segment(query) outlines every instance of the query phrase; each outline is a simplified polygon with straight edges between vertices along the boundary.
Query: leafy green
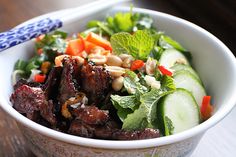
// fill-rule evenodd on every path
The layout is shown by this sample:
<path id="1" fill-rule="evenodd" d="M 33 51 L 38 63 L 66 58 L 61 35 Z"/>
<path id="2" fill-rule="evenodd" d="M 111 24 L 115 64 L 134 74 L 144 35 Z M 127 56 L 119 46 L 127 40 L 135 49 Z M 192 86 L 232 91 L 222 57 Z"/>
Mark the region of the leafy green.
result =
<path id="1" fill-rule="evenodd" d="M 37 65 L 36 61 L 32 61 L 28 63 L 25 69 L 25 70 L 28 75 L 31 74 L 31 70 L 39 68 L 39 65 Z"/>
<path id="2" fill-rule="evenodd" d="M 139 108 L 132 113 L 127 115 L 127 117 L 123 122 L 123 124 L 122 129 L 127 130 L 137 130 L 142 129 L 148 127 L 157 128 L 157 117 L 156 113 L 157 109 L 157 103 L 161 97 L 165 96 L 165 95 L 170 93 L 168 92 L 164 92 L 160 90 L 154 89 L 153 88 L 150 92 L 144 93 L 144 94 L 140 96 L 140 100 L 141 104 L 140 104 Z"/>
<path id="3" fill-rule="evenodd" d="M 56 32 L 55 30 L 53 34 L 59 36 L 61 37 L 59 38 L 66 39 L 68 35 L 68 33 L 58 30 L 56 30 Z"/>
<path id="4" fill-rule="evenodd" d="M 140 80 L 136 73 L 130 70 L 126 70 L 126 76 L 124 78 L 124 87 L 127 91 L 128 93 L 132 94 L 136 94 L 136 96 L 137 96 L 144 93 L 148 91 L 148 89 L 139 82 Z"/>
<path id="5" fill-rule="evenodd" d="M 163 76 L 161 82 L 162 84 L 160 89 L 151 89 L 151 91 L 143 93 L 144 94 L 139 95 L 139 99 L 140 103 L 139 108 L 134 111 L 134 112 L 127 115 L 127 118 L 124 119 L 122 128 L 126 130 L 131 130 L 142 129 L 147 127 L 152 128 L 158 128 L 159 123 L 157 115 L 157 104 L 160 99 L 166 95 L 170 94 L 171 93 L 176 89 L 173 80 L 170 76 Z"/>
<path id="6" fill-rule="evenodd" d="M 39 49 L 43 49 L 45 51 L 51 51 L 56 53 L 57 52 L 64 53 L 66 49 L 66 44 L 67 46 L 65 39 L 65 38 L 67 35 L 67 34 L 61 31 L 56 31 L 52 34 L 46 34 L 44 38 L 40 41 L 36 43 L 36 48 Z"/>
<path id="7" fill-rule="evenodd" d="M 152 57 L 157 60 L 159 60 L 161 56 L 164 51 L 164 49 L 158 46 L 155 46 L 150 55 Z"/>
<path id="8" fill-rule="evenodd" d="M 153 26 L 153 20 L 149 15 L 140 13 L 132 13 L 132 6 L 130 12 L 123 13 L 121 12 L 116 13 L 114 16 L 110 16 L 106 17 L 105 21 L 93 20 L 89 22 L 88 21 L 87 28 L 89 29 L 81 33 L 84 36 L 86 36 L 87 32 L 91 31 L 94 32 L 99 32 L 105 35 L 111 36 L 112 35 L 115 33 L 122 32 L 127 32 L 132 33 L 138 30 L 142 30 L 147 29 L 151 31 L 155 31 L 155 29 Z"/>
<path id="9" fill-rule="evenodd" d="M 128 114 L 126 118 L 123 121 L 122 129 L 127 130 L 138 130 L 143 129 L 147 127 L 148 123 L 146 116 L 147 114 L 147 110 L 144 105 L 140 105 L 140 107 L 132 113 Z"/>
<path id="10" fill-rule="evenodd" d="M 126 70 L 125 73 L 127 76 L 135 82 L 138 82 L 139 80 L 139 78 L 135 72 L 130 70 Z"/>
<path id="11" fill-rule="evenodd" d="M 112 95 L 111 94 L 111 99 L 113 106 L 117 109 L 117 113 L 121 121 L 122 121 L 126 118 L 128 114 L 132 113 L 139 105 L 140 104 L 139 99 L 138 101 L 135 95 L 126 96 Z"/>
<path id="12" fill-rule="evenodd" d="M 111 29 L 115 30 L 113 31 L 116 32 L 123 32 L 121 31 L 127 32 L 131 32 L 133 27 L 132 14 L 130 12 L 126 13 L 123 13 L 119 12 L 114 15 L 114 17 L 111 16 L 107 17 L 107 19 L 106 20 Z"/>
<path id="13" fill-rule="evenodd" d="M 146 60 L 154 46 L 155 42 L 155 40 L 151 34 L 148 30 L 139 30 L 133 35 L 123 32 L 112 35 L 111 40 L 111 44 L 113 49 L 116 54 L 122 54 L 124 53 L 132 55 L 133 57 L 137 59 Z"/>
<path id="14" fill-rule="evenodd" d="M 81 36 L 85 38 L 90 32 L 98 33 L 99 32 L 99 28 L 97 27 L 94 27 L 90 28 L 80 33 Z"/>
<path id="15" fill-rule="evenodd" d="M 164 119 L 164 123 L 166 124 L 165 127 L 165 134 L 166 136 L 174 134 L 173 133 L 174 127 L 172 122 L 170 118 L 167 117 L 169 116 L 165 116 Z"/>
<path id="16" fill-rule="evenodd" d="M 97 25 L 100 29 L 104 31 L 106 35 L 107 34 L 110 35 L 110 36 L 114 34 L 114 31 L 108 27 L 106 23 L 102 22 L 98 22 Z"/>
<path id="17" fill-rule="evenodd" d="M 17 60 L 16 64 L 15 62 L 14 70 L 20 70 L 25 71 L 26 65 L 27 67 L 27 62 L 23 60 L 19 60 L 21 59 Z"/>
<path id="18" fill-rule="evenodd" d="M 136 13 L 134 14 L 133 14 L 132 18 L 134 25 L 135 29 L 140 30 L 147 29 L 151 29 L 153 26 L 152 27 L 153 23 L 153 19 L 147 14 Z"/>
<path id="19" fill-rule="evenodd" d="M 138 105 L 139 105 L 139 101 L 137 99 L 135 95 L 123 96 L 115 95 L 111 95 L 111 101 L 115 103 L 115 104 L 119 104 L 120 107 L 125 108 L 130 108 L 131 110 L 135 110 Z"/>
<path id="20" fill-rule="evenodd" d="M 165 75 L 162 77 L 161 84 L 161 89 L 164 91 L 171 91 L 176 90 L 176 86 L 175 86 L 173 78 L 169 76 Z"/>
<path id="21" fill-rule="evenodd" d="M 98 29 L 102 30 L 102 33 L 110 35 L 114 34 L 113 30 L 109 28 L 107 23 L 106 22 L 102 22 L 97 20 L 91 20 L 93 21 L 89 21 L 87 25 L 87 29 L 88 28 L 94 32 L 98 31 Z M 88 29 L 87 31 L 89 31 Z"/>
<path id="22" fill-rule="evenodd" d="M 135 81 L 128 77 L 124 77 L 124 86 L 128 93 L 132 94 L 136 94 L 139 95 L 144 93 L 148 91 L 148 90 L 145 86 L 141 85 L 141 83 L 137 81 Z"/>

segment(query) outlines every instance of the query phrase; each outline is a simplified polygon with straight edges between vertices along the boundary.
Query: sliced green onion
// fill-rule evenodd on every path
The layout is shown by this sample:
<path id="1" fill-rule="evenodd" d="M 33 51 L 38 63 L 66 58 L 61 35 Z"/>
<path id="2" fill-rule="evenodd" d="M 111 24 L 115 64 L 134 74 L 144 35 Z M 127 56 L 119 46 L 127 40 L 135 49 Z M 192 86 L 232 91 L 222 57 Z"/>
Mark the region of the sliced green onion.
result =
<path id="1" fill-rule="evenodd" d="M 31 74 L 31 70 L 39 68 L 39 66 L 38 64 L 37 66 L 35 61 L 31 61 L 26 67 L 25 70 L 27 74 Z"/>
<path id="2" fill-rule="evenodd" d="M 68 33 L 58 30 L 57 29 L 54 33 L 54 35 L 61 35 L 59 36 L 63 39 L 67 39 L 66 38 L 68 34 Z"/>
<path id="3" fill-rule="evenodd" d="M 23 75 L 26 73 L 22 70 L 14 70 L 12 74 L 12 84 L 15 85 L 17 81 L 21 78 L 22 78 L 22 74 Z"/>

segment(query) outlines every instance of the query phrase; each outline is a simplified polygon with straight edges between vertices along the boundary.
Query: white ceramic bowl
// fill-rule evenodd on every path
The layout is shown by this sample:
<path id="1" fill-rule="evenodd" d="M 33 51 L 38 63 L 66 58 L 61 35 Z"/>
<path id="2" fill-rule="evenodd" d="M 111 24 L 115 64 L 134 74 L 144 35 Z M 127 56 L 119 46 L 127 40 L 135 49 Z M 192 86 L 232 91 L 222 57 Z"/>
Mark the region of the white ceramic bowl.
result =
<path id="1" fill-rule="evenodd" d="M 207 93 L 212 96 L 215 110 L 214 114 L 210 119 L 199 125 L 193 128 L 178 134 L 159 138 L 134 141 L 110 141 L 84 138 L 62 133 L 42 126 L 28 119 L 12 108 L 9 98 L 12 92 L 11 75 L 14 64 L 19 58 L 26 59 L 33 55 L 34 43 L 30 41 L 12 48 L 0 53 L 0 71 L 1 75 L 0 80 L 0 105 L 10 116 L 16 120 L 24 136 L 33 152 L 39 156 L 58 156 L 56 157 L 68 156 L 72 157 L 75 156 L 86 157 L 90 156 L 97 157 L 126 156 L 163 157 L 186 156 L 190 155 L 198 143 L 203 134 L 210 128 L 223 119 L 232 109 L 236 102 L 236 80 L 236 61 L 234 56 L 226 46 L 214 36 L 205 30 L 191 23 L 176 17 L 166 14 L 154 11 L 142 9 L 134 9 L 135 12 L 147 13 L 153 17 L 155 26 L 181 43 L 186 49 L 190 50 L 193 56 L 193 64 L 203 81 L 207 90 Z M 94 19 L 103 19 L 108 13 L 112 14 L 118 11 L 129 11 L 128 7 L 122 7 L 101 11 L 91 16 L 86 16 L 82 19 L 72 25 L 64 26 L 63 29 L 71 33 L 81 31 L 89 20 Z M 50 14 L 50 16 L 59 15 L 67 11 L 61 11 L 56 13 Z"/>

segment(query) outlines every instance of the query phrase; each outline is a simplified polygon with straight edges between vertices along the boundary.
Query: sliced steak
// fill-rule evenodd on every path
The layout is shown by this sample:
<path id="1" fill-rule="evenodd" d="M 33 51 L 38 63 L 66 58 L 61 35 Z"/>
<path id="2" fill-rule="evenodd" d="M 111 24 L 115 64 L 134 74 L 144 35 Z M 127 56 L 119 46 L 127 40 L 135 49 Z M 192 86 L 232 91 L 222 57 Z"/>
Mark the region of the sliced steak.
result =
<path id="1" fill-rule="evenodd" d="M 53 104 L 52 103 L 47 101 L 43 91 L 41 88 L 37 87 L 31 87 L 27 85 L 23 85 L 19 87 L 15 90 L 15 91 L 11 96 L 10 100 L 13 104 L 13 107 L 19 112 L 26 115 L 28 118 L 34 121 L 37 121 L 37 113 L 41 113 L 40 114 L 42 117 L 53 125 L 57 124 L 56 123 L 56 119 L 54 114 L 53 113 L 52 108 Z"/>
<path id="2" fill-rule="evenodd" d="M 60 84 L 59 87 L 59 93 L 58 97 L 57 97 L 60 103 L 60 104 L 64 104 L 70 97 L 74 97 L 78 91 L 79 85 L 77 79 L 77 78 L 79 74 L 79 69 L 80 67 L 77 61 L 77 60 L 66 57 L 63 60 L 63 67 Z"/>
<path id="3" fill-rule="evenodd" d="M 89 102 L 89 104 L 99 104 L 103 99 L 104 101 L 105 97 L 110 89 L 111 89 L 111 79 L 109 74 L 103 67 L 99 66 L 93 66 L 93 65 L 89 63 L 83 66 L 80 74 L 81 78 L 81 83 L 82 89 L 86 94 L 88 98 Z"/>

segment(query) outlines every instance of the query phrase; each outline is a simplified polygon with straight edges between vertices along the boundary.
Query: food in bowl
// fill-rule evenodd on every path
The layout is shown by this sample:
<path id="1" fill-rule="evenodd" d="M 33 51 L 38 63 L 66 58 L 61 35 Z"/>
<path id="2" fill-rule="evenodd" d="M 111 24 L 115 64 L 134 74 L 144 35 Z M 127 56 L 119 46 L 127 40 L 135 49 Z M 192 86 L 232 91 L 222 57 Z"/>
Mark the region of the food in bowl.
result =
<path id="1" fill-rule="evenodd" d="M 14 93 L 10 97 L 13 106 L 16 110 L 30 119 L 38 123 L 56 130 L 75 135 L 84 137 L 113 140 L 132 140 L 153 138 L 175 134 L 198 125 L 201 121 L 210 118 L 213 109 L 210 103 L 210 96 L 207 95 L 202 82 L 195 70 L 191 66 L 191 54 L 177 42 L 163 32 L 157 31 L 152 24 L 153 21 L 151 17 L 145 14 L 135 13 L 117 13 L 114 17 L 108 16 L 105 21 L 90 21 L 88 24 L 88 29 L 76 35 L 67 38 L 67 33 L 60 31 L 56 31 L 51 34 L 46 34 L 36 38 L 36 54 L 29 61 L 17 60 L 13 74 Z"/>

